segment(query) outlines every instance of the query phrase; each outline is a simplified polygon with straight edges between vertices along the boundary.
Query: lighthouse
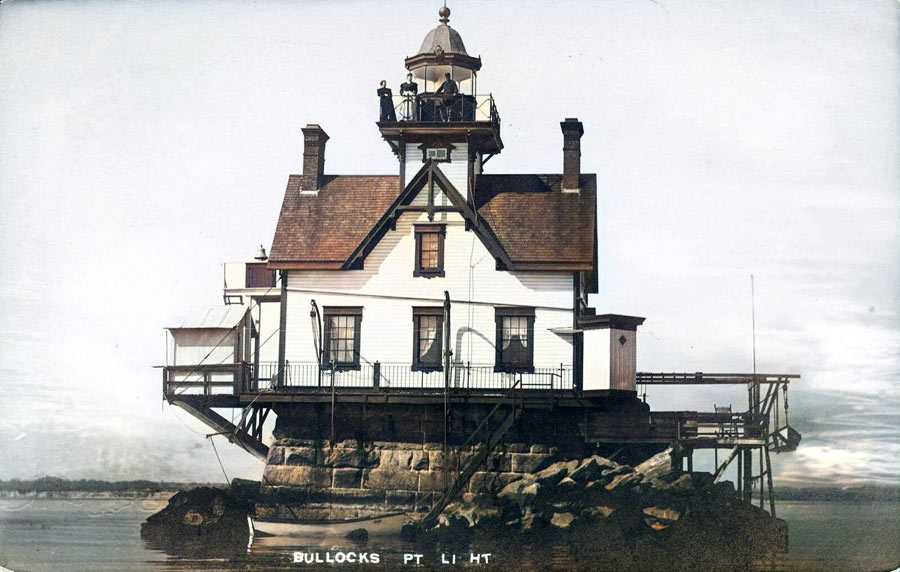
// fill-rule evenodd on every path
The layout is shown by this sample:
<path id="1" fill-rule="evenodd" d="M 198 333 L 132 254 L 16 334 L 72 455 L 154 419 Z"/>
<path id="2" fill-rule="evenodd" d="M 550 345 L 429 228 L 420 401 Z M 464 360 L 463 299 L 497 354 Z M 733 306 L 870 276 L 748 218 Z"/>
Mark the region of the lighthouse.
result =
<path id="1" fill-rule="evenodd" d="M 637 332 L 645 318 L 596 311 L 588 295 L 598 293 L 597 175 L 582 170 L 583 123 L 574 117 L 534 120 L 559 122 L 560 134 L 546 146 L 562 169 L 551 173 L 493 173 L 489 161 L 504 149 L 497 100 L 478 86 L 482 57 L 470 55 L 445 6 L 415 54 L 404 59 L 405 79 L 396 92 L 384 81 L 371 112 L 387 149 L 396 159 L 396 172 L 349 176 L 325 170 L 328 137 L 324 126 L 312 121 L 301 129 L 304 151 L 296 173 L 288 176 L 272 244 L 253 261 L 224 264 L 223 307 L 200 310 L 168 328 L 163 396 L 267 463 L 262 479 L 265 491 L 290 494 L 256 510 L 261 517 L 326 520 L 370 518 L 398 511 L 433 513 L 463 491 L 486 495 L 554 460 L 583 458 L 595 453 L 639 463 L 675 441 L 690 465 L 694 448 L 731 449 L 725 465 L 739 458 L 746 497 L 768 468 L 768 451 L 792 451 L 800 437 L 776 412 L 792 375 L 638 372 Z M 652 412 L 638 393 L 639 385 L 748 384 L 750 401 L 746 415 L 717 407 L 715 413 Z M 751 451 L 767 452 L 758 477 L 751 475 Z M 234 409 L 231 422 L 215 409 Z"/>

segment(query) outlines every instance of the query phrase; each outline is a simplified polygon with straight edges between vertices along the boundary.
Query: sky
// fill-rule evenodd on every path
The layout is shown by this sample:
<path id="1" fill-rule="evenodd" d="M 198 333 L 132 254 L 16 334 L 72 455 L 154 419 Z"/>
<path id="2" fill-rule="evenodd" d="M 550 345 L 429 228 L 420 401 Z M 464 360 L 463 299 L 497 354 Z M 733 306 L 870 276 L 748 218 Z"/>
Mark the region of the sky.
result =
<path id="1" fill-rule="evenodd" d="M 461 33 L 469 53 L 483 58 L 478 91 L 494 93 L 502 120 L 504 151 L 486 166 L 487 173 L 560 173 L 562 137 L 557 123 L 568 116 L 583 120 L 582 169 L 598 175 L 600 291 L 590 299 L 599 312 L 646 316 L 639 333 L 638 368 L 642 371 L 752 371 L 750 274 L 754 275 L 758 371 L 802 375 L 790 390 L 791 422 L 804 436 L 798 451 L 773 458 L 779 484 L 900 483 L 900 32 L 900 5 L 893 1 L 560 1 L 452 1 L 450 25 Z M 397 161 L 376 130 L 378 81 L 397 87 L 404 79 L 403 57 L 413 55 L 436 20 L 441 2 L 3 1 L 0 5 L 0 416 L 0 479 L 40 477 L 221 481 L 224 477 L 201 424 L 162 402 L 160 369 L 165 359 L 163 325 L 193 308 L 221 304 L 222 262 L 252 258 L 259 244 L 270 245 L 288 175 L 302 170 L 302 125 L 318 122 L 328 133 L 327 174 L 394 174 Z M 744 388 L 650 389 L 651 407 L 711 410 L 714 403 L 746 404 Z M 227 476 L 258 478 L 263 465 L 238 448 L 218 441 Z"/>

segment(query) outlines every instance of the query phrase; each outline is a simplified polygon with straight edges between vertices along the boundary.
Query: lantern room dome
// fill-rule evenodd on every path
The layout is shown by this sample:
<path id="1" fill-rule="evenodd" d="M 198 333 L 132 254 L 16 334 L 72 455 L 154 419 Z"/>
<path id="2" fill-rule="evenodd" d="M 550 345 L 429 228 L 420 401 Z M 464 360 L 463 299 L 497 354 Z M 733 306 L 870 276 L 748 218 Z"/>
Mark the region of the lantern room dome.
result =
<path id="1" fill-rule="evenodd" d="M 467 52 L 460 34 L 449 26 L 450 9 L 445 6 L 439 10 L 440 23 L 426 35 L 416 55 L 406 59 L 406 67 L 411 71 L 428 66 L 444 66 L 449 65 L 467 70 L 466 75 L 481 68 L 481 59 L 470 56 Z"/>
<path id="2" fill-rule="evenodd" d="M 445 23 L 441 23 L 427 34 L 419 50 L 418 54 L 433 54 L 440 51 L 447 53 L 455 53 L 464 55 L 468 55 L 464 46 L 462 38 L 458 32 Z"/>

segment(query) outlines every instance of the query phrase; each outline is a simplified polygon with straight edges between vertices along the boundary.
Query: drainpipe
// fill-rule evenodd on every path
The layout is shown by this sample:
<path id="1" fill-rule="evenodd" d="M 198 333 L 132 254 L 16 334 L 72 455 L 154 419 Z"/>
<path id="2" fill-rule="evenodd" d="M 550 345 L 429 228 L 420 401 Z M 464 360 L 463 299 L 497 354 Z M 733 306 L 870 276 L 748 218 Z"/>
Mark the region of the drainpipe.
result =
<path id="1" fill-rule="evenodd" d="M 279 388 L 283 387 L 285 378 L 285 364 L 287 308 L 287 271 L 282 270 L 280 278 L 281 282 L 280 309 L 279 338 L 278 361 L 277 383 Z"/>
<path id="2" fill-rule="evenodd" d="M 450 325 L 451 308 L 449 292 L 445 290 L 444 294 L 445 298 L 443 309 L 444 333 L 443 338 L 444 376 L 445 385 L 444 390 L 444 452 L 446 453 L 448 444 L 449 400 L 451 357 L 450 341 L 451 333 Z"/>

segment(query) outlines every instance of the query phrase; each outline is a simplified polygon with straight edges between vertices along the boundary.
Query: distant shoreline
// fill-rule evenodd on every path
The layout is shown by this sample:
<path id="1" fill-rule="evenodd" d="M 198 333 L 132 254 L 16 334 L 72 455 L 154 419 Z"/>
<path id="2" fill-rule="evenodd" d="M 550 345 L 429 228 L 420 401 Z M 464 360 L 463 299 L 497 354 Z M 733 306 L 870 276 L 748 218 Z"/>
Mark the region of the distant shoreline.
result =
<path id="1" fill-rule="evenodd" d="M 38 479 L 27 480 L 23 479 L 0 480 L 0 499 L 76 499 L 131 500 L 135 499 L 148 500 L 167 500 L 181 490 L 187 490 L 202 486 L 224 487 L 224 485 L 213 485 L 206 483 L 184 482 L 160 482 L 145 480 L 117 481 L 107 481 L 92 479 L 71 480 L 54 477 L 43 477 Z"/>
<path id="2" fill-rule="evenodd" d="M 114 492 L 62 491 L 31 491 L 23 493 L 16 491 L 1 490 L 0 495 L 0 500 L 29 500 L 42 499 L 65 500 L 152 500 L 167 501 L 179 491 L 160 491 L 156 492 L 136 491 L 128 493 Z"/>

